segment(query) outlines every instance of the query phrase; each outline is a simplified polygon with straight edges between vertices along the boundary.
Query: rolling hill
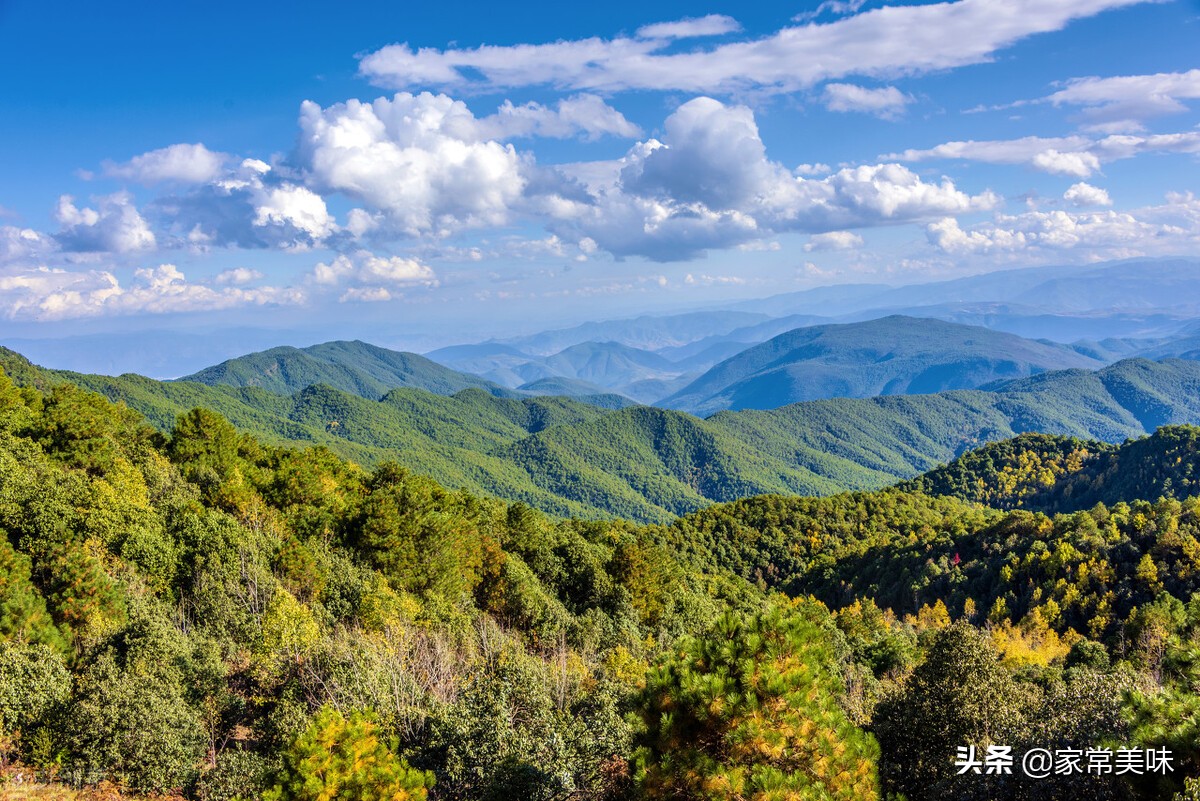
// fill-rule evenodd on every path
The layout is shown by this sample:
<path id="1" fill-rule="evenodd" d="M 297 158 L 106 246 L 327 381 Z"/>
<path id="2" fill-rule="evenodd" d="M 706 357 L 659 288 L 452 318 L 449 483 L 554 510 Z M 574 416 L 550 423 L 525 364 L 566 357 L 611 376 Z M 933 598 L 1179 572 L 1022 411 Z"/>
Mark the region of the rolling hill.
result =
<path id="1" fill-rule="evenodd" d="M 662 400 L 662 405 L 703 415 L 724 409 L 770 409 L 796 402 L 826 398 L 929 393 L 979 387 L 999 379 L 1019 378 L 1049 370 L 1102 366 L 1102 362 L 1059 345 L 1039 342 L 979 327 L 901 316 L 893 316 L 860 323 L 816 326 L 789 331 L 721 362 L 683 389 Z"/>
<path id="2" fill-rule="evenodd" d="M 324 384 L 367 398 L 378 399 L 391 389 L 402 387 L 418 388 L 441 395 L 451 395 L 467 388 L 478 388 L 501 397 L 511 397 L 519 394 L 477 376 L 456 372 L 417 354 L 389 350 L 358 341 L 334 341 L 305 348 L 279 347 L 231 359 L 180 379 L 212 386 L 255 387 L 279 394 L 290 394 L 317 384 Z"/>
<path id="3" fill-rule="evenodd" d="M 278 443 L 320 444 L 367 466 L 390 459 L 451 485 L 522 501 L 555 514 L 665 521 L 713 503 L 764 493 L 830 494 L 841 490 L 878 488 L 929 470 L 981 445 L 1032 431 L 1114 442 L 1147 434 L 1160 425 L 1200 422 L 1200 362 L 1130 359 L 1099 370 L 1056 371 L 979 390 L 856 399 L 830 399 L 794 404 L 775 410 L 724 411 L 704 420 L 678 411 L 639 406 L 611 411 L 563 398 L 502 399 L 474 387 L 448 398 L 417 389 L 397 389 L 375 401 L 326 386 L 313 386 L 287 397 L 254 387 L 209 386 L 192 382 L 160 382 L 136 376 L 107 377 L 42 370 L 5 351 L 0 364 L 17 382 L 44 385 L 70 382 L 128 404 L 161 430 L 169 430 L 178 414 L 199 405 L 222 413 L 239 428 Z"/>

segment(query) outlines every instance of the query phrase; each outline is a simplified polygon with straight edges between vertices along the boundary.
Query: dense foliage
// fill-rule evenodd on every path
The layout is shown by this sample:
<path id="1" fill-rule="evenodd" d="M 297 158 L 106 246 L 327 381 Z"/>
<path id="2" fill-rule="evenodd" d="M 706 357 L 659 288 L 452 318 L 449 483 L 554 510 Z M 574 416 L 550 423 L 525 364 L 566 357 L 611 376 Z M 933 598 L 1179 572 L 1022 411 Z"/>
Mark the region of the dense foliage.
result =
<path id="1" fill-rule="evenodd" d="M 680 799 L 997 798 L 1169 798 L 1200 772 L 1200 499 L 1191 494 L 1195 430 L 1175 427 L 1116 449 L 1044 438 L 1010 443 L 950 466 L 971 479 L 926 477 L 968 490 L 966 500 L 897 488 L 817 498 L 762 496 L 707 508 L 665 525 L 550 518 L 533 507 L 448 488 L 392 461 L 364 468 L 322 447 L 282 448 L 240 431 L 214 410 L 187 409 L 162 433 L 131 410 L 66 383 L 37 384 L 36 372 L 17 385 L 0 373 L 0 711 L 0 760 L 68 785 L 112 782 L 130 793 L 176 792 L 195 799 L 378 797 L 465 801 L 500 799 Z M 1030 782 L 1016 776 L 957 775 L 954 749 L 967 745 L 1064 748 L 1115 747 L 1170 748 L 1178 770 L 1166 776 L 1075 775 Z M 667 415 L 644 432 L 689 459 L 625 474 L 646 481 L 689 464 L 721 464 L 721 456 Z M 1046 472 L 1074 498 L 1097 492 L 1106 501 L 1054 517 L 1028 508 Z M 574 414 L 574 405 L 495 399 L 514 414 Z M 1010 481 L 1005 465 L 1029 466 Z"/>

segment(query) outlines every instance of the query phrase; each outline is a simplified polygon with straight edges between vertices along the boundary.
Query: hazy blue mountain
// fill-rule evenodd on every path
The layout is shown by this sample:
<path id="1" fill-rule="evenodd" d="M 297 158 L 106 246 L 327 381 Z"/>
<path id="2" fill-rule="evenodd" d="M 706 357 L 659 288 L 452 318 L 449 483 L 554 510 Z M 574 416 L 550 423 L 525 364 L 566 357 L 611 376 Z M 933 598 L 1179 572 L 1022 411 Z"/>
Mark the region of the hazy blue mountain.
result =
<path id="1" fill-rule="evenodd" d="M 1140 349 L 1137 354 L 1152 359 L 1175 358 L 1194 360 L 1200 359 L 1200 335 L 1190 334 L 1154 343 Z"/>
<path id="2" fill-rule="evenodd" d="M 629 319 L 585 323 L 571 328 L 554 330 L 504 340 L 502 342 L 534 355 L 549 356 L 573 345 L 587 342 L 615 342 L 632 347 L 650 350 L 685 344 L 709 335 L 726 333 L 738 328 L 766 321 L 771 315 L 746 311 L 717 310 L 657 316 L 647 315 Z"/>
<path id="3" fill-rule="evenodd" d="M 1009 303 L 1027 306 L 1041 313 L 1066 314 L 1096 311 L 1146 314 L 1151 311 L 1177 317 L 1200 316 L 1200 260 L 1176 259 L 1134 259 L 1101 264 L 1037 267 L 993 272 L 950 280 L 891 287 L 876 285 L 851 285 L 819 288 L 733 304 L 732 309 L 781 316 L 788 314 L 813 313 L 837 316 L 873 312 L 876 316 L 889 310 L 977 303 Z"/>
<path id="4" fill-rule="evenodd" d="M 1010 334 L 935 320 L 894 316 L 866 322 L 796 329 L 748 349 L 715 366 L 686 387 L 661 401 L 662 405 L 704 415 L 724 409 L 769 409 L 800 401 L 834 397 L 868 397 L 878 395 L 919 394 L 978 387 L 998 379 L 1017 378 L 1049 370 L 1103 366 L 1101 362 L 1059 345 L 1029 340 Z"/>
<path id="5" fill-rule="evenodd" d="M 458 346 L 431 352 L 430 357 L 453 369 L 468 371 L 510 387 L 526 390 L 556 386 L 569 389 L 561 394 L 580 395 L 571 382 L 584 381 L 593 391 L 616 393 L 634 398 L 640 402 L 654 402 L 687 373 L 689 379 L 699 374 L 700 370 L 683 367 L 651 351 L 614 342 L 589 342 L 572 345 L 550 356 L 530 356 L 511 346 L 489 343 L 478 346 Z"/>
<path id="6" fill-rule="evenodd" d="M 1129 312 L 1091 311 L 1076 313 L 1062 313 L 1013 303 L 991 302 L 969 302 L 969 303 L 892 307 L 884 309 L 873 309 L 844 316 L 839 322 L 865 321 L 895 314 L 916 317 L 932 318 L 968 325 L 976 325 L 1033 339 L 1047 339 L 1062 343 L 1073 343 L 1080 340 L 1100 340 L 1118 338 L 1152 339 L 1176 335 L 1186 323 L 1186 319 L 1172 314 L 1156 312 Z"/>
<path id="7" fill-rule="evenodd" d="M 358 341 L 321 343 L 304 349 L 280 347 L 231 359 L 181 379 L 214 386 L 257 387 L 279 394 L 290 394 L 317 384 L 323 384 L 374 400 L 396 387 L 414 387 L 442 395 L 450 395 L 468 388 L 479 388 L 498 396 L 513 396 L 517 394 L 499 385 L 475 376 L 454 371 L 416 354 L 389 350 Z"/>
<path id="8" fill-rule="evenodd" d="M 725 334 L 713 334 L 684 345 L 657 349 L 657 353 L 682 366 L 686 365 L 690 369 L 703 370 L 745 348 L 765 341 L 784 332 L 797 328 L 836 322 L 831 318 L 812 315 L 790 315 L 783 317 L 773 318 L 753 325 L 740 327 Z M 706 364 L 702 362 L 722 352 L 726 354 Z"/>
<path id="9" fill-rule="evenodd" d="M 617 387 L 647 378 L 675 377 L 680 372 L 672 362 L 652 352 L 614 342 L 586 342 L 571 346 L 541 361 L 556 374 L 593 382 L 605 387 Z"/>

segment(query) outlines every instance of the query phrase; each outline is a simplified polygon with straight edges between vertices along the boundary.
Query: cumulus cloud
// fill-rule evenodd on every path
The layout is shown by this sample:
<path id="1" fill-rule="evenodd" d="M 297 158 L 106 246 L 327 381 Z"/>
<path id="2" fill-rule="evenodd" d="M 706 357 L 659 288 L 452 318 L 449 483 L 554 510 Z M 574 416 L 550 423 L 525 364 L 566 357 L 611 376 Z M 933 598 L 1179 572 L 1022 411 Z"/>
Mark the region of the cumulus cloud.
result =
<path id="1" fill-rule="evenodd" d="M 133 204 L 133 197 L 125 191 L 97 198 L 97 208 L 76 207 L 72 196 L 64 195 L 59 198 L 54 217 L 61 227 L 55 238 L 63 250 L 75 252 L 99 252 L 124 253 L 147 250 L 155 247 L 156 239 L 148 224 Z"/>
<path id="2" fill-rule="evenodd" d="M 621 37 L 609 40 L 599 38 L 508 46 L 483 46 L 471 49 L 412 48 L 406 44 L 392 44 L 361 58 L 360 73 L 376 84 L 395 89 L 438 87 L 483 91 L 543 85 L 564 89 L 608 92 L 645 89 L 701 92 L 758 91 L 792 91 L 852 75 L 879 77 L 922 74 L 991 60 L 997 51 L 1031 35 L 1059 30 L 1074 20 L 1142 1 L 1134 0 L 961 0 L 921 5 L 888 6 L 824 24 L 810 23 L 787 27 L 769 36 L 680 51 L 671 47 L 674 38 Z M 707 28 L 723 31 L 729 23 L 693 20 L 662 25 L 662 34 L 691 32 Z"/>
<path id="3" fill-rule="evenodd" d="M 1029 162 L 1033 167 L 1047 173 L 1077 177 L 1087 177 L 1100 169 L 1100 160 L 1095 154 L 1087 152 L 1061 152 L 1052 148 L 1035 154 Z"/>
<path id="4" fill-rule="evenodd" d="M 825 86 L 822 99 L 827 109 L 837 112 L 859 112 L 868 113 L 886 119 L 893 119 L 901 115 L 908 104 L 912 102 L 912 98 L 893 86 L 871 89 L 851 84 L 833 83 Z"/>
<path id="5" fill-rule="evenodd" d="M 152 209 L 167 221 L 180 241 L 187 244 L 264 248 L 304 249 L 321 244 L 340 230 L 322 197 L 308 187 L 279 177 L 268 164 L 254 159 L 247 159 L 215 180 L 196 187 L 184 194 L 162 197 L 153 204 Z"/>
<path id="6" fill-rule="evenodd" d="M 744 106 L 730 106 L 703 96 L 681 106 L 664 122 L 664 138 L 636 144 L 622 159 L 602 169 L 593 167 L 575 175 L 588 187 L 586 199 L 564 199 L 552 209 L 561 236 L 572 230 L 576 237 L 585 235 L 617 256 L 642 255 L 659 261 L 691 258 L 710 248 L 730 247 L 785 231 L 821 233 L 852 228 L 905 222 L 993 207 L 999 199 L 990 193 L 970 197 L 947 179 L 930 184 L 900 164 L 882 164 L 845 168 L 819 179 L 797 176 L 767 157 L 752 112 Z"/>
<path id="7" fill-rule="evenodd" d="M 1064 193 L 1063 199 L 1078 207 L 1101 206 L 1112 206 L 1112 201 L 1107 191 L 1084 182 L 1079 182 L 1069 187 Z"/>
<path id="8" fill-rule="evenodd" d="M 106 175 L 135 181 L 144 184 L 152 184 L 161 182 L 202 183 L 213 180 L 219 176 L 228 156 L 210 151 L 202 143 L 190 144 L 176 144 L 139 155 L 124 163 L 105 162 L 103 168 Z"/>
<path id="9" fill-rule="evenodd" d="M 464 104 L 442 95 L 400 93 L 391 99 L 381 98 L 370 104 L 352 100 L 323 109 L 308 100 L 301 106 L 299 155 L 313 185 L 321 191 L 340 192 L 382 213 L 393 228 L 406 235 L 443 235 L 466 226 L 504 224 L 524 188 L 523 160 L 511 145 L 477 138 L 477 121 Z"/>
<path id="10" fill-rule="evenodd" d="M 1116 258 L 1171 254 L 1195 249 L 1200 243 L 1200 204 L 1190 195 L 1174 196 L 1166 204 L 1123 212 L 1111 211 L 1032 211 L 1015 215 L 998 215 L 995 220 L 963 229 L 955 219 L 947 218 L 928 224 L 926 231 L 929 242 L 942 251 L 956 255 L 1041 252 L 1057 254 L 1067 251 L 1079 251 L 1088 258 Z"/>
<path id="11" fill-rule="evenodd" d="M 45 235 L 33 229 L 10 226 L 0 226 L 0 263 L 24 259 L 36 258 L 53 250 L 55 246 L 54 241 Z"/>
<path id="12" fill-rule="evenodd" d="M 879 158 L 913 162 L 937 159 L 958 159 L 997 164 L 1025 164 L 1049 173 L 1081 178 L 1088 177 L 1101 169 L 1101 164 L 1149 153 L 1200 153 L 1200 132 L 1192 131 L 1180 133 L 1145 135 L 1120 134 L 1097 138 L 1081 135 L 1051 138 L 1032 136 L 1011 140 L 953 141 L 927 149 L 910 149 L 900 153 L 886 154 Z"/>
<path id="13" fill-rule="evenodd" d="M 434 271 L 427 265 L 415 259 L 393 256 L 378 256 L 364 249 L 352 254 L 342 254 L 327 262 L 319 262 L 308 277 L 313 284 L 323 287 L 334 287 L 342 285 L 357 285 L 357 290 L 344 294 L 342 299 L 366 299 L 370 289 L 378 296 L 384 294 L 383 290 L 415 286 L 437 286 L 438 282 Z"/>
<path id="14" fill-rule="evenodd" d="M 846 231 L 834 231 L 823 234 L 813 235 L 804 247 L 805 252 L 844 250 L 851 250 L 862 246 L 864 241 L 860 235 Z"/>
<path id="15" fill-rule="evenodd" d="M 0 309 L 10 319 L 58 320 L 107 315 L 118 315 L 205 312 L 244 306 L 287 305 L 305 302 L 304 292 L 293 288 L 263 287 L 251 289 L 232 287 L 219 288 L 189 281 L 175 265 L 163 264 L 156 267 L 136 270 L 132 281 L 122 284 L 113 272 L 101 269 L 81 271 L 44 267 L 21 270 L 10 270 L 0 273 Z"/>

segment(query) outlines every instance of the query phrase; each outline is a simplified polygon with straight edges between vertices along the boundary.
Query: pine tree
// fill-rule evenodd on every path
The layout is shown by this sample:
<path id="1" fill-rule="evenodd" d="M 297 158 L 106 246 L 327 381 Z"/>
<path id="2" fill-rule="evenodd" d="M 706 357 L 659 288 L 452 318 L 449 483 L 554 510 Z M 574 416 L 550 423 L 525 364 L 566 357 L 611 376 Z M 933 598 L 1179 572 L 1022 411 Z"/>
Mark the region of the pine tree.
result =
<path id="1" fill-rule="evenodd" d="M 379 738 L 376 726 L 368 715 L 355 710 L 348 718 L 330 707 L 324 707 L 283 756 L 283 766 L 276 778 L 276 785 L 262 796 L 265 801 L 426 801 L 428 788 L 433 784 L 433 775 L 412 768 L 402 759 L 394 755 Z"/>
<path id="2" fill-rule="evenodd" d="M 777 799 L 837 799 L 868 801 L 878 796 L 875 762 L 879 751 L 874 739 L 854 726 L 837 702 L 842 683 L 835 672 L 827 634 L 799 608 L 776 608 L 747 617 L 727 613 L 705 637 L 682 642 L 673 658 L 651 672 L 641 701 L 646 728 L 639 757 L 640 784 L 650 798 L 715 799 L 769 801 Z"/>

